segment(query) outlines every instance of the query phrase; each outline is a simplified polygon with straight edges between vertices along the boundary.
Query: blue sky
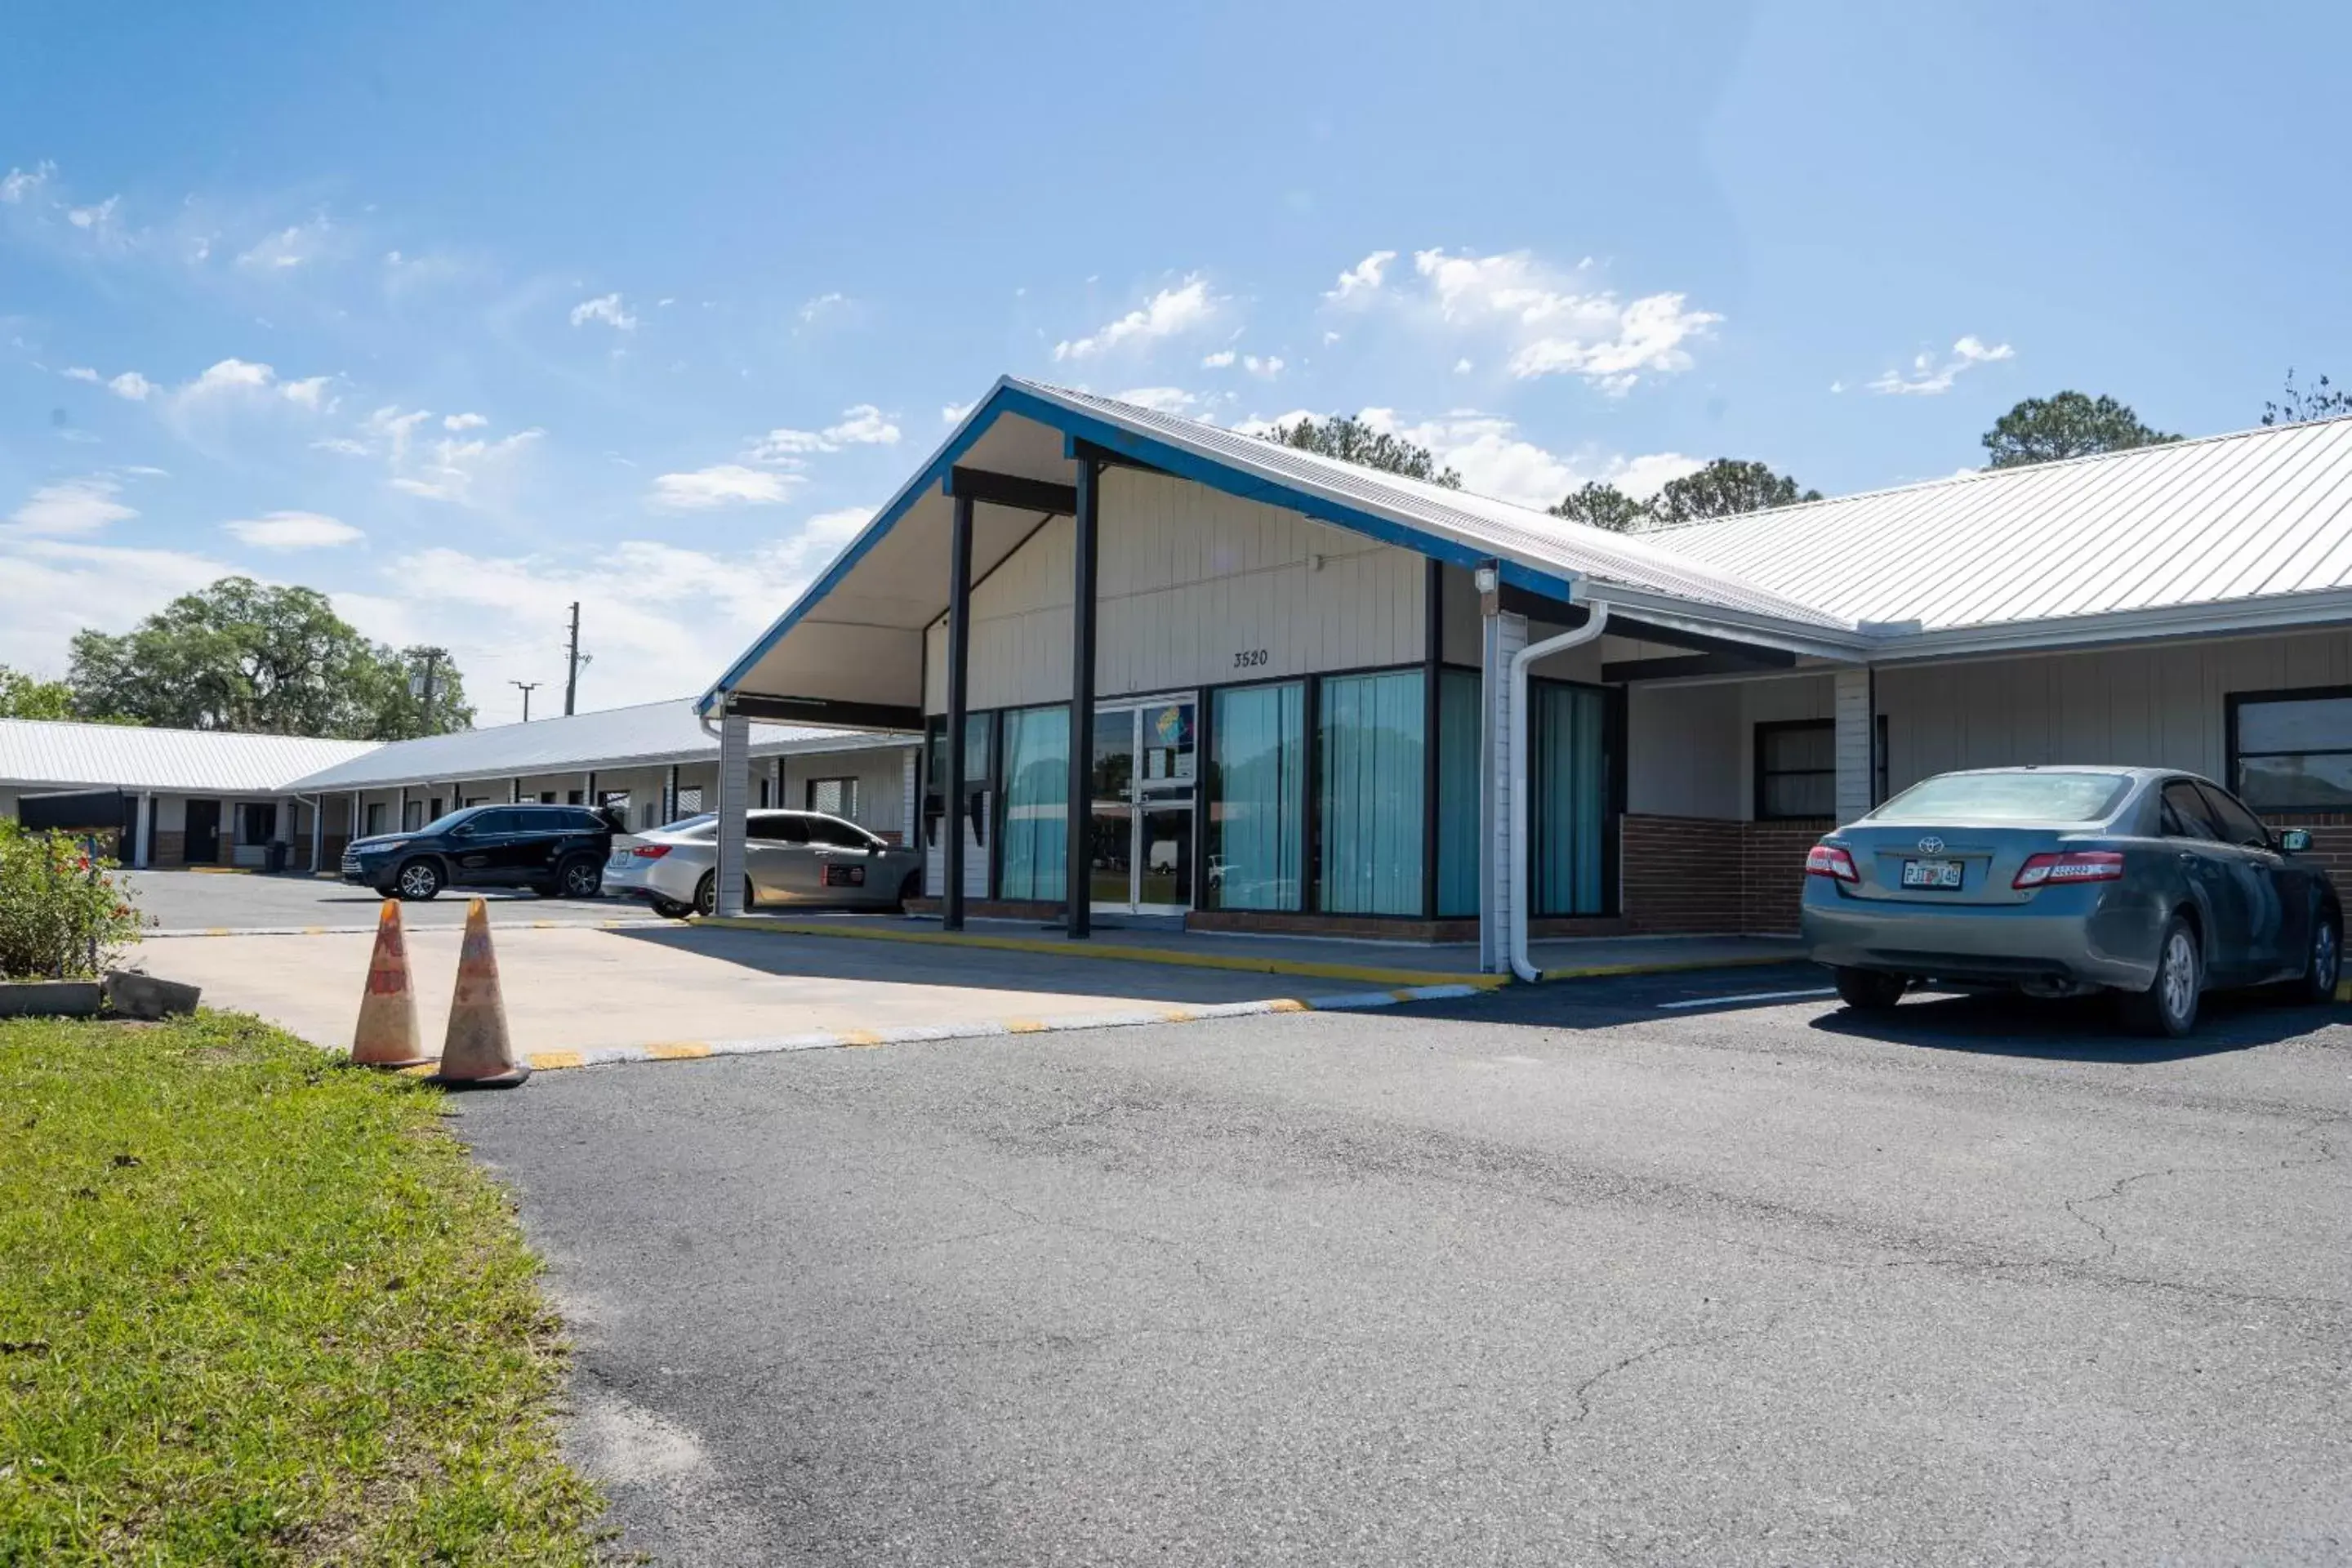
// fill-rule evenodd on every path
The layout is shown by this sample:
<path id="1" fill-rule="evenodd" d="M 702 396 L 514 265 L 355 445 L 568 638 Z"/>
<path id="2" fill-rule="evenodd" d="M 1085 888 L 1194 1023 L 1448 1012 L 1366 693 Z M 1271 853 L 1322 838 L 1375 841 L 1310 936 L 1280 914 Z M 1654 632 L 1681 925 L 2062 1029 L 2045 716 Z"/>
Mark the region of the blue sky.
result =
<path id="1" fill-rule="evenodd" d="M 982 7 L 161 7 L 129 26 L 66 5 L 16 7 L 0 57 L 0 661 L 58 675 L 77 626 L 116 628 L 229 570 L 320 587 L 372 637 L 452 646 L 486 723 L 519 716 L 518 678 L 557 696 L 564 605 L 585 603 L 583 707 L 698 690 L 944 436 L 948 416 L 1007 371 L 1139 396 L 1218 422 L 1365 409 L 1444 453 L 1476 488 L 1539 504 L 1591 477 L 1645 489 L 1714 455 L 1760 458 L 1831 494 L 1938 476 L 1980 461 L 1978 436 L 2016 399 L 2070 386 L 2122 396 L 2163 428 L 2202 434 L 2252 425 L 2288 367 L 2352 375 L 2345 181 L 2332 121 L 2352 20 L 2340 7 L 1720 5 L 1041 5 Z"/>

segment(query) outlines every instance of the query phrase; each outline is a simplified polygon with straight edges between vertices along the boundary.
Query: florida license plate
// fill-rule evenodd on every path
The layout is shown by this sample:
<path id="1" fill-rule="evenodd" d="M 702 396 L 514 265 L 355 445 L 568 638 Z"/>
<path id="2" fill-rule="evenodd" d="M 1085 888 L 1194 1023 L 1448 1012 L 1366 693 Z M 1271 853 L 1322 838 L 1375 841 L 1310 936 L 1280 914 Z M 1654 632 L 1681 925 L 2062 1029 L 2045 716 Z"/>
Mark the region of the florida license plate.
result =
<path id="1" fill-rule="evenodd" d="M 1962 886 L 1963 863 L 1956 859 L 1914 859 L 1903 861 L 1900 883 L 1906 888 L 1957 889 Z"/>

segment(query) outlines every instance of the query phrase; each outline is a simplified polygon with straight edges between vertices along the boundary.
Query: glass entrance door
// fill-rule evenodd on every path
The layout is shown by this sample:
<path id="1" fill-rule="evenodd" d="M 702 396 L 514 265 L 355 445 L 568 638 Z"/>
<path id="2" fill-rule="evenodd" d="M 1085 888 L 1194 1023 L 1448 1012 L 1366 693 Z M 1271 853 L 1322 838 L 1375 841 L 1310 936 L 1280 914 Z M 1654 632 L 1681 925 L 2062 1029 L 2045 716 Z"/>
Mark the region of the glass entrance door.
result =
<path id="1" fill-rule="evenodd" d="M 1192 905 L 1196 743 L 1196 704 L 1191 698 L 1165 698 L 1101 706 L 1096 711 L 1092 767 L 1090 883 L 1094 908 L 1104 912 L 1181 913 Z"/>

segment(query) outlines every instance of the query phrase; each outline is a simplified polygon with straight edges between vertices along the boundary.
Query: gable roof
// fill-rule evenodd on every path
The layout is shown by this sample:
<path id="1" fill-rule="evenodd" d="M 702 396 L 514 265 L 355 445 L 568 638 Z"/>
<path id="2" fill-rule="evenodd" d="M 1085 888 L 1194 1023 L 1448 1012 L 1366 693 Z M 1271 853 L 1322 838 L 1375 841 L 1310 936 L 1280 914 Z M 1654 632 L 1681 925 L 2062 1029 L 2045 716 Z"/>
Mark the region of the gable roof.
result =
<path id="1" fill-rule="evenodd" d="M 48 789 L 113 788 L 233 795 L 278 793 L 289 780 L 375 751 L 377 742 L 62 721 L 0 719 L 0 783 Z"/>
<path id="2" fill-rule="evenodd" d="M 695 762 L 717 756 L 719 742 L 705 731 L 690 700 L 681 699 L 449 733 L 384 744 L 296 778 L 289 787 L 306 794 L 406 784 L 488 778 Z M 751 751 L 757 755 L 898 747 L 915 743 L 910 735 L 861 733 L 838 730 L 753 724 Z"/>
<path id="3" fill-rule="evenodd" d="M 2352 594 L 2352 417 L 2249 431 L 2021 468 L 1969 472 L 1937 481 L 1766 510 L 1647 535 L 1660 546 L 1696 563 L 1804 602 L 1893 641 L 1960 642 L 1972 631 L 2058 631 L 2086 617 L 2116 617 L 2120 626 L 2324 615 L 2328 596 Z"/>
<path id="4" fill-rule="evenodd" d="M 1625 612 L 1665 626 L 1734 635 L 1791 650 L 1849 658 L 1863 640 L 1841 617 L 1642 538 L 1612 532 L 1547 513 L 1277 445 L 1250 435 L 1066 388 L 1005 376 L 789 609 L 703 695 L 706 709 L 730 690 L 842 704 L 908 705 L 920 684 L 921 631 L 947 607 L 948 476 L 959 464 L 1066 487 L 1075 482 L 1078 442 L 1230 494 L 1273 506 L 1464 568 L 1496 560 L 1504 583 L 1565 604 L 1597 592 Z M 1039 521 L 1035 510 L 986 504 L 975 507 L 972 570 L 976 581 L 1021 545 Z"/>

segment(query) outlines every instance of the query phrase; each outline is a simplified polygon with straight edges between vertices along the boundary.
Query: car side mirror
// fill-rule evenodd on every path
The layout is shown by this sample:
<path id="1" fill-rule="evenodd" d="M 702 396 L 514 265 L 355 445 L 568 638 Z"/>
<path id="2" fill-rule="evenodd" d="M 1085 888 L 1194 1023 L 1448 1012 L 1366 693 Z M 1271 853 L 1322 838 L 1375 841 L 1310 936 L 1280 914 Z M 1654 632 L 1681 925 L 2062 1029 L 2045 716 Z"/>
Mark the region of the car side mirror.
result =
<path id="1" fill-rule="evenodd" d="M 474 829 L 471 824 L 461 824 L 451 830 L 451 837 L 460 838 L 467 838 L 474 836 Z"/>
<path id="2" fill-rule="evenodd" d="M 2307 829 L 2297 827 L 2283 830 L 2279 836 L 2279 849 L 2286 854 L 2301 854 L 2308 851 L 2312 844 L 2311 835 Z"/>

